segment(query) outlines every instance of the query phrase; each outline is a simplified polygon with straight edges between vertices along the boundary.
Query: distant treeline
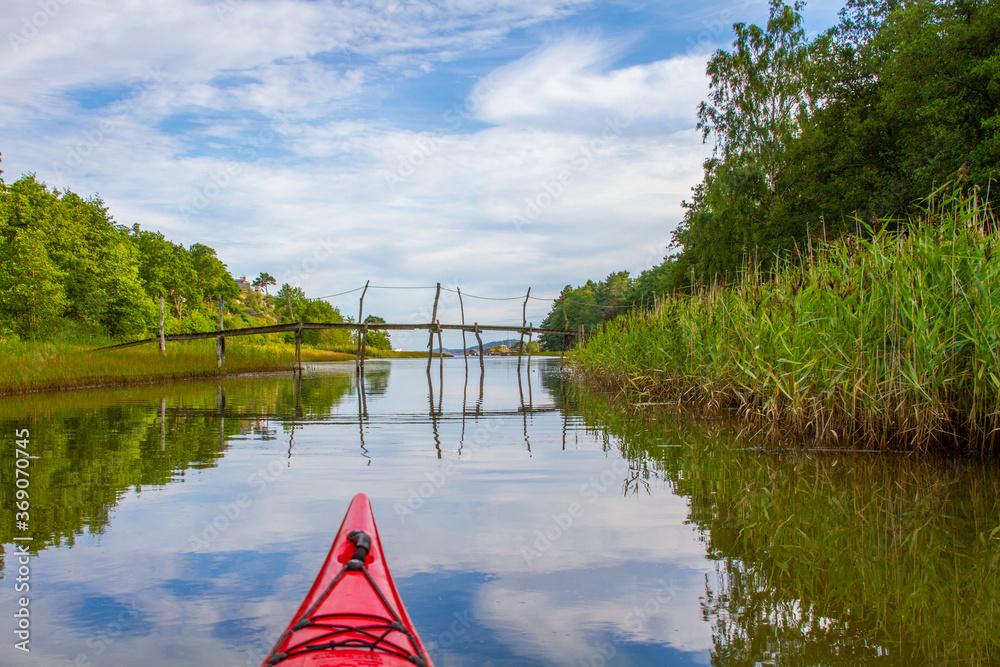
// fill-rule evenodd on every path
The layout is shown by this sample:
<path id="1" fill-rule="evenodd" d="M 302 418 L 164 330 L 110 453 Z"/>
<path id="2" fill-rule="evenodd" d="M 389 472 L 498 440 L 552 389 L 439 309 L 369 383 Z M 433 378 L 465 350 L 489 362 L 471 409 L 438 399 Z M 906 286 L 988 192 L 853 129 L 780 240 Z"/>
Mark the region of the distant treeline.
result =
<path id="1" fill-rule="evenodd" d="M 109 339 L 122 340 L 153 336 L 159 327 L 160 295 L 164 298 L 166 331 L 172 333 L 212 330 L 218 326 L 218 299 L 223 299 L 225 328 L 288 322 L 345 322 L 339 310 L 323 300 L 309 300 L 301 288 L 284 284 L 274 296 L 267 291 L 276 281 L 264 271 L 253 282 L 254 289 L 235 280 L 213 248 L 197 242 L 186 247 L 166 239 L 161 233 L 117 224 L 100 197 L 82 198 L 74 192 L 53 190 L 30 174 L 9 185 L 0 180 L 0 339 L 85 341 Z M 304 331 L 305 343 L 334 349 L 351 345 L 349 331 Z M 373 329 L 368 335 L 368 346 L 384 349 L 391 348 L 387 334 Z M 385 320 L 370 315 L 367 320 L 376 324 Z"/>
<path id="2" fill-rule="evenodd" d="M 698 108 L 699 128 L 715 148 L 678 228 L 672 234 L 671 256 L 631 281 L 626 274 L 614 273 L 606 281 L 567 291 L 549 316 L 562 329 L 564 302 L 571 328 L 612 318 L 621 309 L 651 306 L 657 297 L 690 287 L 693 282 L 732 282 L 745 267 L 770 270 L 781 257 L 798 257 L 812 241 L 865 230 L 862 221 L 875 230 L 915 216 L 928 194 L 957 175 L 968 186 L 986 190 L 1000 168 L 1000 4 L 993 0 L 852 0 L 841 10 L 839 24 L 810 40 L 801 23 L 802 1 L 791 6 L 772 0 L 767 26 L 736 24 L 733 48 L 716 52 L 706 65 L 711 81 L 709 99 Z M 585 301 L 592 293 L 598 306 L 574 318 L 570 300 Z"/>

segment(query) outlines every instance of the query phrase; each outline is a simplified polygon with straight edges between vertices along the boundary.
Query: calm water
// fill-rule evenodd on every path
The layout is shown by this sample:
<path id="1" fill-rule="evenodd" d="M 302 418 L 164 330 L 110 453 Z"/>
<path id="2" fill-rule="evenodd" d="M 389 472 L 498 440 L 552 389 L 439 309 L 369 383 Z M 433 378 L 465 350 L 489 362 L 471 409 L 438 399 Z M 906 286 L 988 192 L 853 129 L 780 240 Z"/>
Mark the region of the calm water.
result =
<path id="1" fill-rule="evenodd" d="M 361 393 L 351 364 L 313 365 L 298 383 L 289 374 L 37 396 L 0 403 L 4 563 L 0 602 L 0 663 L 12 665 L 257 665 L 299 604 L 323 560 L 351 496 L 360 491 L 370 495 L 390 565 L 407 606 L 437 665 L 611 665 L 984 664 L 1000 658 L 1000 484 L 995 466 L 973 463 L 742 451 L 727 424 L 689 421 L 646 405 L 625 410 L 607 397 L 574 391 L 554 359 L 541 359 L 519 377 L 514 359 L 489 359 L 482 378 L 477 364 L 450 358 L 427 379 L 424 360 L 370 361 Z M 30 535 L 30 655 L 15 649 L 17 559 L 13 537 Z M 16 429 L 30 429 L 30 518 L 27 532 L 14 525 Z"/>

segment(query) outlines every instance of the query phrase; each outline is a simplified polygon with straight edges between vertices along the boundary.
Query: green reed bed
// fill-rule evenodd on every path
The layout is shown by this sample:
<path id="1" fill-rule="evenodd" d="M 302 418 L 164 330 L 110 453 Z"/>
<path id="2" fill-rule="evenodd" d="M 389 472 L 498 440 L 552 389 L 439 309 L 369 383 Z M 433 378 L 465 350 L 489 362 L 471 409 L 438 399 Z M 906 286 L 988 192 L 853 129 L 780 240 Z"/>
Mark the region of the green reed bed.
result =
<path id="1" fill-rule="evenodd" d="M 268 340 L 263 337 L 227 338 L 226 359 L 222 368 L 217 367 L 215 340 L 202 340 L 168 343 L 166 355 L 161 354 L 156 344 L 122 349 L 96 350 L 76 344 L 64 343 L 0 342 L 0 394 L 5 394 L 48 389 L 67 389 L 103 385 L 118 385 L 184 378 L 207 377 L 250 372 L 260 372 L 291 369 L 295 346 Z M 303 361 L 340 359 L 349 357 L 339 353 L 302 348 Z"/>
<path id="2" fill-rule="evenodd" d="M 575 354 L 576 367 L 584 377 L 642 397 L 691 402 L 708 408 L 734 410 L 756 428 L 783 437 L 815 439 L 854 447 L 922 452 L 938 447 L 980 454 L 996 450 L 1000 411 L 1000 246 L 996 228 L 977 201 L 958 192 L 939 192 L 927 216 L 910 222 L 905 234 L 870 230 L 867 238 L 849 238 L 808 252 L 801 262 L 788 263 L 767 280 L 749 270 L 735 287 L 711 287 L 690 295 L 670 297 L 652 312 L 631 313 L 612 322 Z"/>

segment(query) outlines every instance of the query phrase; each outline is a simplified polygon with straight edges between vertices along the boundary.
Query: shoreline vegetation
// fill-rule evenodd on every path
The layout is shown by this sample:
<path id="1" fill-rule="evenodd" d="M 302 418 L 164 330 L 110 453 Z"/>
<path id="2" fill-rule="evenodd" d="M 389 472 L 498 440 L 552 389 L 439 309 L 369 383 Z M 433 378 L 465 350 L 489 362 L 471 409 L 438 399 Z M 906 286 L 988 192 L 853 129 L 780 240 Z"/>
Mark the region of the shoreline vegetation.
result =
<path id="1" fill-rule="evenodd" d="M 921 455 L 936 452 L 983 456 L 997 453 L 1000 417 L 1000 233 L 987 205 L 956 183 L 937 190 L 924 214 L 895 232 L 896 220 L 828 244 L 812 244 L 795 258 L 766 273 L 750 264 L 734 285 L 702 284 L 689 293 L 665 297 L 650 311 L 634 311 L 609 322 L 572 356 L 577 374 L 592 384 L 620 391 L 639 401 L 670 401 L 710 412 L 731 413 L 745 420 L 745 433 L 780 440 Z"/>
<path id="2" fill-rule="evenodd" d="M 69 390 L 105 386 L 121 386 L 256 373 L 290 371 L 293 365 L 295 345 L 276 341 L 246 341 L 230 337 L 227 342 L 225 363 L 220 369 L 217 365 L 215 340 L 200 340 L 168 344 L 166 354 L 161 354 L 156 345 L 119 349 L 96 350 L 92 346 L 73 343 L 14 341 L 0 342 L 0 398 L 32 392 Z M 355 359 L 355 351 L 322 349 L 303 345 L 301 352 L 302 362 L 347 361 Z M 371 359 L 384 358 L 425 357 L 426 353 L 369 349 L 365 357 Z"/>
<path id="3" fill-rule="evenodd" d="M 698 129 L 714 147 L 661 263 L 633 278 L 626 270 L 562 293 L 542 326 L 557 322 L 593 336 L 572 356 L 579 377 L 644 402 L 664 402 L 743 418 L 745 435 L 789 447 L 847 448 L 925 454 L 997 456 L 1000 425 L 1000 290 L 996 197 L 988 197 L 1000 163 L 999 68 L 1000 4 L 983 0 L 846 1 L 837 24 L 821 34 L 807 34 L 802 21 L 803 2 L 769 1 L 768 21 L 761 25 L 735 23 L 732 47 L 715 52 L 708 61 L 709 93 L 698 109 Z"/>

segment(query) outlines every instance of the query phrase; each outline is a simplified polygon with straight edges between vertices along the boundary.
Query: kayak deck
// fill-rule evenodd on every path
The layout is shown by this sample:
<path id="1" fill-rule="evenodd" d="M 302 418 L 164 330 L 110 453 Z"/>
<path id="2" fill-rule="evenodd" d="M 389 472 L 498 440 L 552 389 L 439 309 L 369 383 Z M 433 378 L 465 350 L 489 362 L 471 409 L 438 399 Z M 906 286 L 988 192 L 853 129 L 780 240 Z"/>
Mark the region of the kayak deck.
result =
<path id="1" fill-rule="evenodd" d="M 344 665 L 360 665 L 373 667 L 410 665 L 433 667 L 398 594 L 385 560 L 368 497 L 359 493 L 352 501 L 322 569 L 289 625 L 279 638 L 262 667 L 334 667 Z"/>

